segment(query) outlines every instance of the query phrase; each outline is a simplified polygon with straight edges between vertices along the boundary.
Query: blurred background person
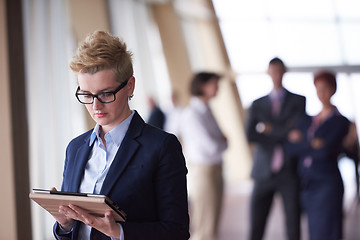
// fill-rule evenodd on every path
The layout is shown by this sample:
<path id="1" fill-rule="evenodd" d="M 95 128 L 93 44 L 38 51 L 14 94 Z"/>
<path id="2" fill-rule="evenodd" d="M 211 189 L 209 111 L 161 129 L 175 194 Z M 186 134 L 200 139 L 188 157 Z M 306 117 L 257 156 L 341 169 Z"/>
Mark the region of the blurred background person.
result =
<path id="1" fill-rule="evenodd" d="M 190 204 L 191 232 L 191 240 L 212 240 L 217 239 L 218 230 L 222 204 L 223 192 L 222 154 L 227 147 L 227 141 L 216 121 L 209 106 L 210 100 L 215 97 L 218 91 L 218 84 L 220 77 L 218 74 L 209 72 L 200 72 L 193 77 L 190 88 L 191 94 L 190 104 L 184 110 L 181 129 L 181 136 L 185 155 L 187 160 L 189 171 L 188 184 Z"/>
<path id="2" fill-rule="evenodd" d="M 343 219 L 343 202 L 344 188 L 342 178 L 338 166 L 338 158 L 342 150 L 342 144 L 344 139 L 348 132 L 350 123 L 348 119 L 341 115 L 337 108 L 331 102 L 331 97 L 335 94 L 337 87 L 335 74 L 326 71 L 322 71 L 314 75 L 314 83 L 318 98 L 322 104 L 322 109 L 315 117 L 306 116 L 299 126 L 299 129 L 294 130 L 289 133 L 289 141 L 293 143 L 291 151 L 299 156 L 300 160 L 298 170 L 301 181 L 301 204 L 303 209 L 307 216 L 309 228 L 309 236 L 310 240 L 336 240 L 343 239 L 342 233 Z"/>
<path id="3" fill-rule="evenodd" d="M 150 109 L 150 113 L 147 123 L 151 125 L 159 128 L 162 129 L 164 128 L 165 119 L 165 115 L 163 111 L 160 108 L 153 97 L 152 96 L 148 96 L 148 104 Z"/>
<path id="4" fill-rule="evenodd" d="M 354 164 L 355 172 L 356 196 L 357 200 L 360 201 L 360 194 L 359 196 L 360 188 L 360 179 L 359 175 L 360 175 L 359 171 L 360 153 L 359 138 L 357 132 L 357 127 L 355 122 L 351 122 L 349 128 L 349 130 L 343 141 L 343 151 L 342 149 L 343 154 L 338 158 L 340 159 L 343 157 L 347 157 L 353 160 Z"/>
<path id="5" fill-rule="evenodd" d="M 171 96 L 172 104 L 171 108 L 165 113 L 165 119 L 164 130 L 177 136 L 179 136 L 180 132 L 181 124 L 181 116 L 183 109 L 180 105 L 179 102 L 178 95 L 176 91 L 173 91 Z"/>
<path id="6" fill-rule="evenodd" d="M 298 181 L 296 173 L 296 160 L 289 158 L 284 152 L 283 145 L 290 130 L 294 125 L 305 113 L 305 97 L 291 93 L 283 87 L 282 82 L 283 76 L 286 72 L 286 68 L 282 60 L 278 58 L 273 58 L 269 63 L 267 72 L 273 81 L 273 89 L 269 94 L 254 101 L 250 107 L 246 129 L 247 138 L 249 142 L 254 144 L 254 161 L 251 175 L 254 180 L 254 184 L 251 198 L 250 209 L 250 234 L 249 239 L 254 240 L 258 240 L 263 239 L 266 224 L 275 193 L 280 193 L 284 205 L 287 235 L 287 239 L 292 240 L 296 240 L 300 238 L 300 214 L 298 200 Z"/>

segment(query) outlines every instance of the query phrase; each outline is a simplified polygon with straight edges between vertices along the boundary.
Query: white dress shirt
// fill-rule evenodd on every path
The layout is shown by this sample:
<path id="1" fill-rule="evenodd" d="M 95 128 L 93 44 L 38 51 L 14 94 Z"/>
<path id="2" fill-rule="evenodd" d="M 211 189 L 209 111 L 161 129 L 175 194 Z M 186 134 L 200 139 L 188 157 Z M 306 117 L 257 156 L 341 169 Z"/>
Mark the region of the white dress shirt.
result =
<path id="1" fill-rule="evenodd" d="M 186 155 L 186 159 L 193 163 L 212 164 L 220 164 L 222 161 L 222 155 L 227 147 L 227 142 L 218 125 L 208 105 L 206 104 L 197 97 L 192 97 L 189 106 L 184 109 L 181 128 L 181 137 L 184 147 L 184 154 Z"/>
<path id="2" fill-rule="evenodd" d="M 164 129 L 165 131 L 173 134 L 177 136 L 179 136 L 181 128 L 181 117 L 183 109 L 180 107 L 174 106 L 173 108 L 166 112 L 166 116 L 165 120 Z"/>

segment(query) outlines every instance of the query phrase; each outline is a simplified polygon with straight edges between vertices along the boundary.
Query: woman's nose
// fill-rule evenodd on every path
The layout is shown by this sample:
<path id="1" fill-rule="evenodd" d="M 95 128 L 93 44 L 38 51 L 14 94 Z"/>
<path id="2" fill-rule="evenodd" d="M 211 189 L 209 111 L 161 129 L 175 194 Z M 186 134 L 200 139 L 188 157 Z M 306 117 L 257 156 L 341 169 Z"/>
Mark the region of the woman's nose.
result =
<path id="1" fill-rule="evenodd" d="M 95 96 L 94 98 L 93 105 L 93 109 L 96 110 L 101 109 L 103 105 L 103 103 L 99 101 Z"/>

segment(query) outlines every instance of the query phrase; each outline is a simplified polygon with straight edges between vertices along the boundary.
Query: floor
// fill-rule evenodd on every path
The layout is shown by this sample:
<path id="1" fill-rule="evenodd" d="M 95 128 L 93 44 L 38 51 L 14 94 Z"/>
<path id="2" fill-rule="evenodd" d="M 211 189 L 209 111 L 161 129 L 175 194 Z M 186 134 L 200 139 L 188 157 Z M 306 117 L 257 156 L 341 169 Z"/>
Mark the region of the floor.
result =
<path id="1" fill-rule="evenodd" d="M 247 234 L 249 225 L 248 223 L 249 198 L 252 186 L 252 182 L 244 182 L 235 186 L 226 185 L 223 214 L 221 219 L 220 234 L 219 240 L 247 240 Z M 345 186 L 344 207 L 345 216 L 344 225 L 344 240 L 360 240 L 360 200 L 356 196 L 354 176 L 351 173 L 352 165 L 349 165 L 345 162 L 342 167 L 343 178 Z M 285 236 L 284 221 L 282 210 L 281 200 L 276 198 L 269 218 L 264 240 L 286 240 Z M 306 221 L 305 217 L 302 218 L 302 240 L 308 240 Z"/>

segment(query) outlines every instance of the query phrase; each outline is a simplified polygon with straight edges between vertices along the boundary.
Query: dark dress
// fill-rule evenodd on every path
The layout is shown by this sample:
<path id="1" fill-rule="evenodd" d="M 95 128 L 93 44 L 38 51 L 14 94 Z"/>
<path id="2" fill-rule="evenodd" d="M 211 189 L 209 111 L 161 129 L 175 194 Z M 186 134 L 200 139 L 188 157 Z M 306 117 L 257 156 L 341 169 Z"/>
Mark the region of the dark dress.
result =
<path id="1" fill-rule="evenodd" d="M 300 197 L 302 209 L 307 215 L 309 227 L 309 236 L 310 240 L 338 240 L 342 238 L 343 199 L 344 189 L 342 178 L 338 166 L 338 157 L 341 152 L 343 140 L 348 131 L 349 125 L 348 119 L 342 116 L 335 108 L 333 112 L 324 122 L 317 124 L 318 117 L 305 117 L 300 126 L 300 129 L 304 137 L 301 143 L 292 145 L 291 149 L 299 158 L 299 162 L 298 171 L 301 183 Z M 323 140 L 324 145 L 316 149 L 312 148 L 310 144 L 314 138 L 319 138 Z"/>

